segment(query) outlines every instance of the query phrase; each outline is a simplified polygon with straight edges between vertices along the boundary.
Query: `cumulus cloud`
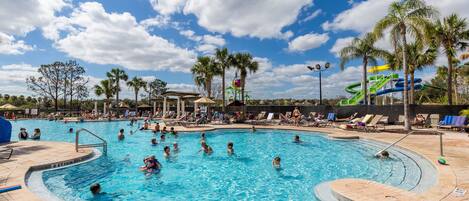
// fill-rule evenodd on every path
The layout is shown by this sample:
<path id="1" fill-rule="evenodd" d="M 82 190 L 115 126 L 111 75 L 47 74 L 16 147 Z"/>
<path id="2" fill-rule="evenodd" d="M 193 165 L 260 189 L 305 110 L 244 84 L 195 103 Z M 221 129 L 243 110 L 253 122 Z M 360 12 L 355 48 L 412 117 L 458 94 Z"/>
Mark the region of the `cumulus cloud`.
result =
<path id="1" fill-rule="evenodd" d="M 338 38 L 330 50 L 331 53 L 335 54 L 336 57 L 339 57 L 339 53 L 341 49 L 347 46 L 353 41 L 354 37 L 347 37 L 343 38 Z"/>
<path id="2" fill-rule="evenodd" d="M 327 33 L 321 34 L 311 33 L 309 34 L 303 35 L 296 38 L 289 42 L 288 47 L 288 51 L 293 52 L 303 52 L 312 49 L 316 48 L 327 42 L 329 39 L 329 37 Z"/>
<path id="3" fill-rule="evenodd" d="M 308 21 L 312 20 L 318 16 L 323 12 L 321 9 L 319 9 L 315 11 L 309 15 L 305 18 L 299 21 L 300 23 L 304 23 Z"/>
<path id="4" fill-rule="evenodd" d="M 179 12 L 185 4 L 186 0 L 150 0 L 150 2 L 154 10 L 158 12 L 163 15 L 169 15 L 176 12 Z"/>
<path id="5" fill-rule="evenodd" d="M 197 44 L 196 50 L 204 54 L 210 54 L 214 53 L 215 49 L 224 46 L 226 43 L 225 39 L 220 35 L 205 35 L 201 36 L 197 35 L 194 31 L 190 30 L 181 30 L 179 33 L 184 36 L 190 40 L 195 41 Z"/>
<path id="6" fill-rule="evenodd" d="M 151 18 L 146 19 L 141 21 L 140 24 L 145 27 L 145 28 L 150 29 L 153 27 L 163 27 L 169 24 L 170 18 L 166 16 L 162 15 L 158 15 L 158 16 Z"/>
<path id="7" fill-rule="evenodd" d="M 38 75 L 37 71 L 37 67 L 33 67 L 32 65 L 28 64 L 21 63 L 19 64 L 11 64 L 0 66 L 0 85 L 3 87 L 0 87 L 0 94 L 29 95 L 33 94 L 27 90 L 26 81 L 25 83 L 26 78 L 30 76 L 34 76 Z"/>
<path id="8" fill-rule="evenodd" d="M 100 64 L 110 64 L 119 65 L 132 70 L 165 70 L 183 72 L 188 72 L 194 61 L 196 56 L 194 52 L 186 49 L 181 48 L 161 37 L 149 34 L 145 27 L 136 22 L 136 18 L 127 12 L 121 13 L 107 13 L 100 3 L 92 2 L 88 2 L 82 4 L 72 12 L 68 18 L 62 20 L 63 26 L 72 31 L 65 31 L 65 36 L 55 40 L 54 45 L 57 49 L 68 54 L 69 56 L 93 63 Z M 50 33 L 63 31 L 62 27 L 58 27 Z"/>
<path id="9" fill-rule="evenodd" d="M 28 45 L 22 40 L 17 40 L 12 36 L 10 36 L 0 32 L 0 54 L 13 55 L 15 55 L 24 54 L 25 52 L 33 50 L 33 46 Z"/>
<path id="10" fill-rule="evenodd" d="M 237 37 L 248 36 L 262 38 L 287 38 L 292 34 L 288 32 L 282 32 L 283 28 L 295 22 L 302 7 L 312 4 L 312 0 L 291 0 L 287 1 L 279 0 L 268 1 L 258 0 L 247 1 L 227 0 L 188 0 L 185 5 L 183 10 L 186 15 L 193 14 L 197 17 L 198 24 L 210 31 L 222 33 L 230 33 Z"/>

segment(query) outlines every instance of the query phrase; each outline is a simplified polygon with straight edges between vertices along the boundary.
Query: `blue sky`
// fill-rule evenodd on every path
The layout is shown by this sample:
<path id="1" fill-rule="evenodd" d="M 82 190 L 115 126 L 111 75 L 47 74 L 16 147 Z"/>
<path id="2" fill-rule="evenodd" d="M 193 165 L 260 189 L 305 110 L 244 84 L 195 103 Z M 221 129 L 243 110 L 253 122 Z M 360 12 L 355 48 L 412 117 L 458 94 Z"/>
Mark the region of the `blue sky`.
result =
<path id="1" fill-rule="evenodd" d="M 317 74 L 308 72 L 305 66 L 318 63 L 331 62 L 333 67 L 324 73 L 324 89 L 326 98 L 346 95 L 343 89 L 346 85 L 360 80 L 360 61 L 354 61 L 348 64 L 344 72 L 339 70 L 336 52 L 354 37 L 360 36 L 370 30 L 374 23 L 384 15 L 391 0 L 348 1 L 344 0 L 288 0 L 131 0 L 77 1 L 57 0 L 0 1 L 0 93 L 32 94 L 25 86 L 24 81 L 27 76 L 35 75 L 38 66 L 60 60 L 75 59 L 86 68 L 90 81 L 90 87 L 104 77 L 106 72 L 115 67 L 125 69 L 130 77 L 141 76 L 148 80 L 156 77 L 168 82 L 170 88 L 177 90 L 196 91 L 189 69 L 198 55 L 210 55 L 216 47 L 226 47 L 233 52 L 250 52 L 261 65 L 259 72 L 249 77 L 247 89 L 254 98 L 317 98 Z M 427 3 L 439 9 L 442 16 L 455 12 L 465 17 L 469 15 L 464 9 L 469 7 L 469 0 L 427 0 Z M 435 71 L 431 67 L 416 75 L 429 80 Z M 389 50 L 390 46 L 386 38 L 378 42 L 379 47 Z M 130 90 L 124 90 L 124 97 L 133 95 Z M 232 79 L 234 72 L 229 72 L 228 79 Z M 440 58 L 437 63 L 444 64 L 444 58 Z M 219 87 L 218 78 L 214 84 Z"/>

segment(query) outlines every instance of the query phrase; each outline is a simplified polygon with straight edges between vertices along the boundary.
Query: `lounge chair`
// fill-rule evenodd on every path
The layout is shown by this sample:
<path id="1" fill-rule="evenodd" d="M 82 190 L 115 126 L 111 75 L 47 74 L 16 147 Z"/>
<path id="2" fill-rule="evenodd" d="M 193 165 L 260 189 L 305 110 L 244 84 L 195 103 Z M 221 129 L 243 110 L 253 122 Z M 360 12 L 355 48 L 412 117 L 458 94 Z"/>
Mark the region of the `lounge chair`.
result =
<path id="1" fill-rule="evenodd" d="M 355 119 L 358 114 L 358 112 L 353 113 L 351 116 L 344 118 L 340 118 L 340 119 L 338 118 L 334 121 L 339 122 L 348 122 L 354 119 Z"/>
<path id="2" fill-rule="evenodd" d="M 334 113 L 328 113 L 327 119 L 327 123 L 326 126 L 332 126 L 332 123 L 335 122 L 336 118 L 336 114 Z"/>
<path id="3" fill-rule="evenodd" d="M 358 128 L 366 126 L 370 121 L 373 117 L 375 115 L 369 114 L 366 115 L 359 121 L 355 123 L 349 124 L 347 124 L 347 127 Z"/>
<path id="4" fill-rule="evenodd" d="M 452 120 L 451 125 L 441 125 L 440 128 L 447 129 L 456 129 L 460 130 L 465 128 L 466 126 L 465 124 L 466 120 L 466 116 L 453 116 Z"/>
<path id="5" fill-rule="evenodd" d="M 280 120 L 279 124 L 283 123 L 290 124 L 294 123 L 294 122 L 291 117 L 292 112 L 286 112 L 285 115 L 284 115 L 280 113 L 279 120 L 280 118 Z"/>
<path id="6" fill-rule="evenodd" d="M 405 116 L 403 115 L 399 115 L 398 117 L 398 121 L 396 123 L 400 125 L 403 125 L 405 122 Z"/>
<path id="7" fill-rule="evenodd" d="M 5 153 L 3 152 L 7 153 L 6 155 L 8 156 L 4 157 L 0 157 L 0 159 L 4 159 L 9 160 L 11 157 L 13 153 L 13 149 L 9 148 L 0 148 L 0 153 Z"/>
<path id="8" fill-rule="evenodd" d="M 431 114 L 429 118 L 430 118 L 430 121 L 427 121 L 430 127 L 435 128 L 437 128 L 439 124 L 440 120 L 440 118 L 439 114 Z"/>
<path id="9" fill-rule="evenodd" d="M 272 123 L 273 121 L 274 113 L 269 113 L 267 116 L 267 118 L 262 120 L 259 120 L 259 123 L 266 124 Z"/>
<path id="10" fill-rule="evenodd" d="M 366 132 L 371 131 L 376 131 L 378 127 L 377 126 L 379 122 L 383 117 L 383 115 L 375 115 L 371 121 L 363 127 Z"/>
<path id="11" fill-rule="evenodd" d="M 412 125 L 417 126 L 421 126 L 423 128 L 425 126 L 428 119 L 429 114 L 417 114 L 412 123 Z M 416 119 L 420 116 L 423 117 L 423 120 L 419 121 Z"/>
<path id="12" fill-rule="evenodd" d="M 442 126 L 448 126 L 453 125 L 455 124 L 455 120 L 456 120 L 455 116 L 447 115 L 446 115 L 442 121 L 440 121 L 437 127 L 438 128 L 440 128 Z"/>
<path id="13" fill-rule="evenodd" d="M 265 111 L 261 111 L 254 119 L 250 120 L 246 120 L 245 123 L 248 123 L 255 124 L 265 119 L 266 113 Z"/>

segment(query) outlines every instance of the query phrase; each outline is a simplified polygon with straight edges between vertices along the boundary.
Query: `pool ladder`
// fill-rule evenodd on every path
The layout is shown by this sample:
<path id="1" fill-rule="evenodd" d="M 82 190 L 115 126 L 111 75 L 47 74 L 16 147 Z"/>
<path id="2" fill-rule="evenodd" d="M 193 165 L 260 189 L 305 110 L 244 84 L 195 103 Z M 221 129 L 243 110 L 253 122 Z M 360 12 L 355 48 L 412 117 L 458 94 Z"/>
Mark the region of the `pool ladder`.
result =
<path id="1" fill-rule="evenodd" d="M 81 148 L 87 148 L 98 147 L 102 147 L 103 149 L 103 154 L 106 155 L 107 155 L 107 141 L 97 135 L 86 129 L 82 128 L 76 131 L 75 142 L 75 148 L 77 153 L 78 151 L 78 149 Z M 102 143 L 88 144 L 84 144 L 80 145 L 79 142 L 79 134 L 83 131 L 84 131 L 100 140 L 101 142 Z"/>

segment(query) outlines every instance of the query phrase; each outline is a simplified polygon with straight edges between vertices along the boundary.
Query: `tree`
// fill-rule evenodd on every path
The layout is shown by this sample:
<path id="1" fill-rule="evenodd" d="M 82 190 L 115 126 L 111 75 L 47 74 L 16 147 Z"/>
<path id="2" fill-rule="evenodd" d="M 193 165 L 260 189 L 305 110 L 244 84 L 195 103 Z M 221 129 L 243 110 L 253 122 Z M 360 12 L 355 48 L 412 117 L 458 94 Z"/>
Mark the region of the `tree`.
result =
<path id="1" fill-rule="evenodd" d="M 227 48 L 223 48 L 221 49 L 217 48 L 215 54 L 215 59 L 217 64 L 221 70 L 222 84 L 222 111 L 225 112 L 226 110 L 226 105 L 225 100 L 226 102 L 225 93 L 225 71 L 230 68 L 232 62 L 231 61 L 232 57 L 229 53 Z"/>
<path id="2" fill-rule="evenodd" d="M 115 92 L 115 88 L 113 87 L 112 86 L 112 81 L 107 79 L 106 80 L 102 80 L 99 85 L 95 85 L 94 87 L 95 91 L 94 91 L 97 96 L 105 95 L 105 102 L 109 105 L 111 99 Z"/>
<path id="3" fill-rule="evenodd" d="M 133 79 L 127 82 L 127 86 L 130 87 L 134 90 L 135 96 L 135 110 L 137 113 L 138 109 L 138 94 L 140 90 L 140 89 L 145 87 L 147 83 L 141 78 L 139 78 L 135 76 Z"/>
<path id="4" fill-rule="evenodd" d="M 112 87 L 115 88 L 114 91 L 116 95 L 116 103 L 118 106 L 119 102 L 119 93 L 121 90 L 120 86 L 120 82 L 121 80 L 126 81 L 128 80 L 128 76 L 125 71 L 118 68 L 113 68 L 111 71 L 106 73 L 107 76 L 111 82 Z"/>
<path id="5" fill-rule="evenodd" d="M 409 100 L 410 104 L 415 104 L 415 82 L 414 84 L 415 79 L 414 75 L 416 70 L 421 70 L 427 66 L 433 65 L 436 60 L 437 56 L 437 49 L 434 47 L 424 47 L 423 43 L 417 42 L 413 42 L 408 44 L 406 49 L 407 53 L 406 52 L 408 66 L 408 70 L 410 75 L 410 87 Z M 402 59 L 397 55 L 402 54 L 402 47 L 400 46 L 396 49 L 396 53 L 390 57 L 396 59 L 393 61 L 388 61 L 392 69 L 396 70 L 397 69 L 402 69 Z"/>
<path id="6" fill-rule="evenodd" d="M 250 73 L 254 73 L 258 70 L 259 66 L 259 65 L 257 61 L 253 61 L 253 57 L 248 53 L 236 53 L 234 56 L 234 65 L 240 73 L 241 94 L 241 100 L 244 104 L 245 98 L 245 92 L 246 80 L 248 72 Z"/>
<path id="7" fill-rule="evenodd" d="M 89 83 L 89 79 L 84 76 L 86 72 L 84 68 L 74 60 L 71 60 L 67 62 L 66 61 L 65 65 L 67 69 L 67 74 L 65 77 L 66 83 L 70 84 L 69 85 L 68 94 L 70 98 L 70 109 L 72 109 L 73 96 L 74 97 L 75 95 L 78 99 L 82 99 L 88 97 L 88 90 L 85 85 Z M 65 100 L 65 96 L 64 94 L 64 98 Z"/>
<path id="8" fill-rule="evenodd" d="M 373 31 L 376 36 L 382 37 L 384 32 L 390 28 L 390 32 L 392 38 L 391 42 L 396 50 L 400 43 L 403 47 L 402 56 L 402 63 L 404 71 L 404 114 L 405 118 L 404 125 L 404 130 L 410 130 L 411 126 L 409 122 L 409 113 L 408 90 L 407 92 L 408 84 L 408 68 L 406 58 L 407 36 L 408 32 L 411 36 L 415 36 L 415 40 L 425 40 L 424 34 L 430 25 L 429 19 L 438 13 L 431 7 L 426 5 L 424 1 L 420 0 L 406 0 L 404 1 L 400 1 L 394 2 L 389 6 L 387 15 L 376 24 Z"/>
<path id="9" fill-rule="evenodd" d="M 373 65 L 377 65 L 377 58 L 384 58 L 387 53 L 383 50 L 375 47 L 376 37 L 370 33 L 368 33 L 362 38 L 356 38 L 352 41 L 350 45 L 347 46 L 340 50 L 339 54 L 340 54 L 341 63 L 340 64 L 341 70 L 344 70 L 345 64 L 350 61 L 356 59 L 362 59 L 362 91 L 364 99 L 364 104 L 369 104 L 369 97 L 367 91 L 367 67 L 369 63 Z"/>
<path id="10" fill-rule="evenodd" d="M 61 62 L 55 62 L 52 64 L 47 64 L 43 65 L 38 69 L 39 77 L 32 76 L 28 77 L 26 81 L 28 88 L 37 94 L 46 98 L 49 98 L 53 100 L 55 110 L 58 111 L 58 99 L 61 94 L 61 90 L 63 85 L 63 73 L 64 73 L 63 69 L 65 64 Z"/>
<path id="11" fill-rule="evenodd" d="M 211 87 L 213 79 L 213 77 L 220 74 L 221 73 L 221 69 L 219 69 L 211 57 L 205 56 L 201 56 L 197 58 L 197 61 L 191 69 L 192 75 L 193 73 L 195 83 L 199 86 L 203 86 L 204 89 L 207 94 L 207 97 L 211 97 Z"/>
<path id="12" fill-rule="evenodd" d="M 166 84 L 167 86 L 167 83 L 159 79 L 155 79 L 154 81 L 148 82 L 147 83 L 146 87 L 144 87 L 145 92 L 149 93 L 148 94 L 148 104 L 151 104 L 151 98 L 160 96 L 167 91 Z"/>
<path id="13" fill-rule="evenodd" d="M 430 33 L 433 37 L 433 41 L 442 46 L 447 57 L 448 65 L 447 90 L 448 101 L 448 105 L 452 105 L 452 97 L 453 89 L 452 85 L 453 77 L 453 61 L 456 57 L 457 51 L 460 50 L 464 50 L 468 45 L 469 36 L 469 32 L 465 18 L 460 18 L 456 13 L 446 17 L 442 20 L 437 20 Z"/>

